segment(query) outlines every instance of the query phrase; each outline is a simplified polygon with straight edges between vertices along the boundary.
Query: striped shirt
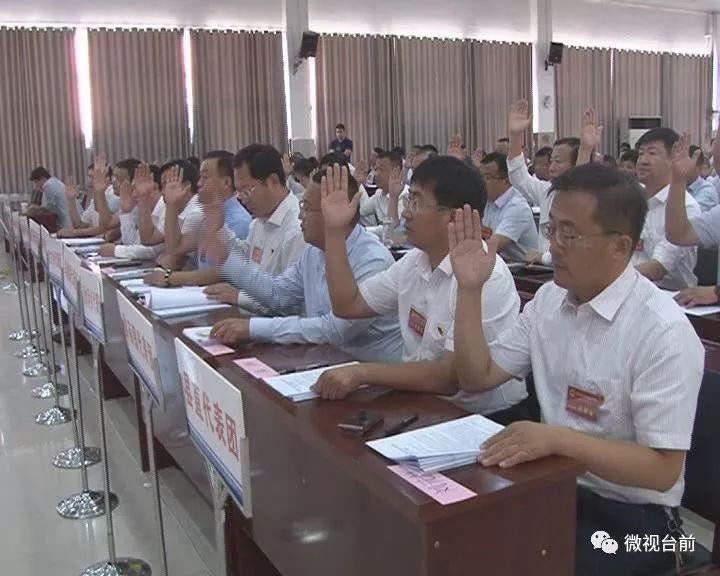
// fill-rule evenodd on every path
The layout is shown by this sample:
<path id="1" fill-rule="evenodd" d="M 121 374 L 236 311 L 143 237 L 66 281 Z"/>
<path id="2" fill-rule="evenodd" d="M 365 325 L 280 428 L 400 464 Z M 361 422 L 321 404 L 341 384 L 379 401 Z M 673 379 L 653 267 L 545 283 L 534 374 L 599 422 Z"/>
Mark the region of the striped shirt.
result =
<path id="1" fill-rule="evenodd" d="M 510 181 L 513 187 L 518 191 L 532 204 L 539 206 L 540 210 L 540 215 L 539 222 L 540 226 L 549 221 L 550 210 L 554 193 L 549 193 L 553 183 L 541 180 L 529 173 L 523 153 L 516 156 L 508 159 L 507 163 Z M 538 234 L 538 251 L 542 253 L 549 251 L 549 241 L 542 234 Z"/>
<path id="2" fill-rule="evenodd" d="M 523 377 L 532 371 L 544 422 L 614 441 L 626 441 L 657 449 L 689 450 L 697 400 L 704 367 L 704 349 L 686 315 L 669 296 L 637 272 L 631 265 L 618 278 L 590 302 L 580 305 L 573 303 L 566 290 L 553 283 L 545 284 L 525 307 L 514 327 L 503 333 L 489 346 L 495 363 L 510 374 Z M 679 507 L 684 489 L 683 474 L 668 492 L 617 485 L 586 472 L 578 481 L 603 497 L 633 503 Z M 578 416 L 565 407 L 571 387 L 603 397 L 595 421 Z"/>

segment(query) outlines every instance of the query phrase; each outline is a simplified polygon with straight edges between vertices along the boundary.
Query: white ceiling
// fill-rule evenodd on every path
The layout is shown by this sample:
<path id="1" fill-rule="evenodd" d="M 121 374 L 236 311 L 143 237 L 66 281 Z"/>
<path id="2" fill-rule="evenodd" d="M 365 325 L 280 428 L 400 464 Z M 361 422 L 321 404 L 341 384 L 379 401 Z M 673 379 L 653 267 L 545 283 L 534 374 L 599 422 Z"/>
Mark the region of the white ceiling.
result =
<path id="1" fill-rule="evenodd" d="M 608 4 L 646 6 L 655 6 L 661 8 L 665 8 L 676 9 L 682 11 L 688 11 L 707 12 L 720 11 L 720 0 L 585 0 L 603 4 Z"/>

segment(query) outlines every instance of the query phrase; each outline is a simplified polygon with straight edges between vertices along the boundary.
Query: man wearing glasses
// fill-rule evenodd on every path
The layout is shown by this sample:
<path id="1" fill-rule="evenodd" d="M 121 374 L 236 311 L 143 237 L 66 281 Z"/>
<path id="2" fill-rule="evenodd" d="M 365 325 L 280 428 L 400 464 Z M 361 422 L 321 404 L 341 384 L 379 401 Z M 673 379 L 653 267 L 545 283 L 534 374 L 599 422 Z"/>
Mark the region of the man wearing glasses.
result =
<path id="1" fill-rule="evenodd" d="M 409 243 L 416 247 L 386 271 L 358 283 L 352 274 L 344 244 L 343 231 L 355 215 L 357 202 L 348 201 L 346 171 L 337 167 L 323 182 L 323 213 L 325 224 L 325 240 L 327 280 L 334 313 L 341 318 L 354 319 L 398 314 L 403 341 L 403 364 L 363 364 L 326 371 L 316 385 L 317 392 L 325 399 L 342 399 L 362 385 L 378 385 L 397 389 L 438 394 L 471 412 L 493 414 L 494 419 L 506 423 L 524 416 L 526 391 L 524 381 L 509 376 L 503 385 L 489 392 L 469 393 L 459 391 L 453 362 L 456 283 L 448 256 L 447 227 L 454 215 L 454 209 L 469 204 L 482 214 L 487 196 L 485 183 L 478 172 L 458 159 L 448 156 L 438 156 L 427 160 L 418 166 L 412 177 L 409 198 L 403 214 Z M 520 302 L 510 271 L 502 260 L 498 259 L 483 297 L 488 313 L 482 324 L 491 338 L 513 325 L 519 312 Z"/>
<path id="2" fill-rule="evenodd" d="M 656 574 L 675 566 L 675 554 L 660 552 L 628 553 L 622 542 L 627 534 L 654 534 L 677 539 L 681 535 L 678 509 L 684 490 L 683 464 L 690 443 L 698 394 L 704 366 L 704 349 L 685 313 L 630 262 L 648 214 L 648 202 L 640 186 L 618 171 L 592 163 L 576 169 L 553 182 L 554 196 L 549 221 L 542 226 L 554 262 L 554 281 L 541 287 L 511 328 L 498 336 L 485 332 L 486 319 L 494 313 L 486 307 L 485 295 L 498 264 L 495 242 L 484 248 L 479 214 L 466 207 L 449 227 L 450 258 L 458 286 L 455 332 L 455 361 L 460 388 L 470 393 L 495 389 L 509 378 L 533 375 L 543 423 L 516 422 L 480 447 L 480 464 L 507 468 L 555 454 L 576 459 L 588 472 L 578 478 L 576 561 L 576 576 Z M 599 530 L 621 544 L 615 555 L 594 549 L 592 537 Z"/>

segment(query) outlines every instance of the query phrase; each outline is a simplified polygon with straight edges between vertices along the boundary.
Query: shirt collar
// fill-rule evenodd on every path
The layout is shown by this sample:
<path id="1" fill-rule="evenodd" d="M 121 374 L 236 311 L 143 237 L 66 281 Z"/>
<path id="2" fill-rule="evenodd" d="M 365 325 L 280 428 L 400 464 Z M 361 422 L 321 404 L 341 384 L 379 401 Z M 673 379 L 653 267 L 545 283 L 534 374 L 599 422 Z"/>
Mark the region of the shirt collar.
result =
<path id="1" fill-rule="evenodd" d="M 498 208 L 502 208 L 513 198 L 514 194 L 514 188 L 510 187 L 499 197 L 492 203 Z"/>
<path id="2" fill-rule="evenodd" d="M 665 204 L 668 196 L 670 186 L 669 184 L 662 189 L 656 194 L 652 197 L 647 201 L 652 204 Z"/>
<path id="3" fill-rule="evenodd" d="M 435 271 L 439 271 L 447 277 L 453 277 L 453 272 L 451 262 L 448 253 L 434 271 L 432 271 L 428 255 L 424 251 L 420 251 L 420 256 L 417 263 L 418 272 L 422 279 L 428 281 Z"/>
<path id="4" fill-rule="evenodd" d="M 698 177 L 693 183 L 688 186 L 688 189 L 693 190 L 693 191 L 697 188 L 701 187 L 705 182 L 705 181 L 702 177 Z"/>
<path id="5" fill-rule="evenodd" d="M 290 211 L 294 204 L 297 204 L 297 200 L 294 195 L 289 192 L 286 196 L 273 212 L 267 220 L 268 222 L 277 226 L 281 226 L 285 218 L 286 214 Z"/>
<path id="6" fill-rule="evenodd" d="M 632 264 L 633 263 L 629 263 L 625 270 L 608 286 L 599 294 L 587 303 L 595 312 L 609 322 L 613 321 L 620 307 L 627 298 L 632 290 L 638 277 L 638 273 Z M 573 308 L 577 309 L 578 305 L 570 300 L 569 294 L 566 294 L 564 303 Z"/>

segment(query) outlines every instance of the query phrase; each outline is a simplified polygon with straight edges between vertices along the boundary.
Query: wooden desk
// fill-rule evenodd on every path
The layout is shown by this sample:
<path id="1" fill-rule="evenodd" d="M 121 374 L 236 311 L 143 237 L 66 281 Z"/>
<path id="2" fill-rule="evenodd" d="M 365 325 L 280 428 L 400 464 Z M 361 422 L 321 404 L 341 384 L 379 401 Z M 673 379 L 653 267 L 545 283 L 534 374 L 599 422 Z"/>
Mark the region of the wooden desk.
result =
<path id="1" fill-rule="evenodd" d="M 581 471 L 574 462 L 563 458 L 551 458 L 507 471 L 470 466 L 447 473 L 450 477 L 479 494 L 474 499 L 443 507 L 388 470 L 388 462 L 365 446 L 366 439 L 340 433 L 335 424 L 361 409 L 379 410 L 389 424 L 413 412 L 420 416 L 414 428 L 463 416 L 463 410 L 432 395 L 364 390 L 342 402 L 312 401 L 294 404 L 232 363 L 238 357 L 255 356 L 278 369 L 278 362 L 304 364 L 328 357 L 329 349 L 310 346 L 249 345 L 234 354 L 211 358 L 185 338 L 182 339 L 242 392 L 249 443 L 253 506 L 253 519 L 245 519 L 232 501 L 228 505 L 226 526 L 228 574 L 303 576 L 333 575 L 414 576 L 474 576 L 481 572 L 495 576 L 526 574 L 541 576 L 568 576 L 574 573 L 576 475 Z M 156 413 L 157 439 L 166 447 L 171 429 L 186 429 L 182 390 L 166 396 L 171 402 L 164 414 Z M 161 320 L 144 310 L 165 337 L 178 337 L 184 327 L 207 325 L 220 318 L 242 313 L 236 310 L 217 312 L 180 321 Z M 172 446 L 178 465 L 198 484 L 196 463 L 202 461 L 189 440 L 184 457 Z"/>

